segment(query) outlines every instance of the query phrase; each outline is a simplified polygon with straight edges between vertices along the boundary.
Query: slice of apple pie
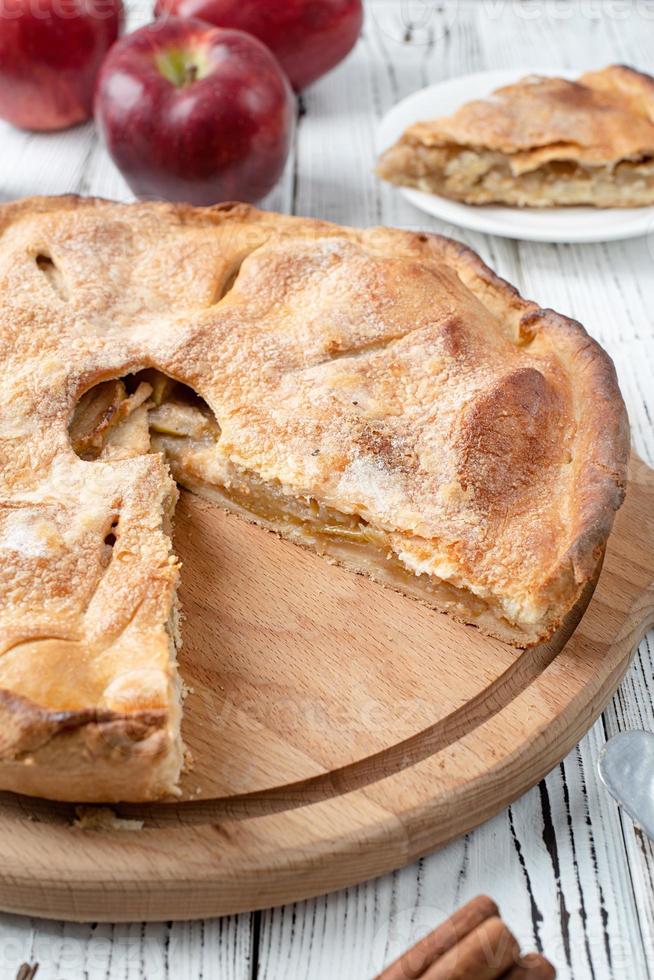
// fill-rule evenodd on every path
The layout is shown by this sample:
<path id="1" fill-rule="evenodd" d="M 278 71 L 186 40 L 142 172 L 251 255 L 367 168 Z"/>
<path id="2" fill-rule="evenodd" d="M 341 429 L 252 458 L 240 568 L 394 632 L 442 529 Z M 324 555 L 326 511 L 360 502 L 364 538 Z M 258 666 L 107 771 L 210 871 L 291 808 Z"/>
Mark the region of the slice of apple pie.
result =
<path id="1" fill-rule="evenodd" d="M 379 229 L 361 231 L 229 205 L 204 210 L 155 204 L 128 205 L 64 198 L 28 200 L 0 207 L 0 331 L 3 368 L 0 377 L 0 788 L 72 800 L 146 800 L 174 792 L 182 763 L 181 690 L 175 656 L 180 641 L 175 602 L 178 566 L 171 549 L 170 529 L 178 482 L 322 555 L 520 647 L 534 644 L 554 632 L 596 573 L 624 486 L 629 441 L 626 416 L 611 361 L 580 325 L 524 300 L 466 248 L 442 237 Z"/>
<path id="2" fill-rule="evenodd" d="M 380 157 L 377 174 L 394 184 L 416 188 L 470 204 L 500 203 L 519 206 L 544 207 L 583 205 L 602 207 L 628 207 L 654 204 L 654 78 L 627 67 L 616 65 L 582 75 L 576 82 L 554 77 L 530 76 L 494 92 L 487 98 L 468 102 L 451 116 L 417 123 L 407 128 L 401 138 Z"/>

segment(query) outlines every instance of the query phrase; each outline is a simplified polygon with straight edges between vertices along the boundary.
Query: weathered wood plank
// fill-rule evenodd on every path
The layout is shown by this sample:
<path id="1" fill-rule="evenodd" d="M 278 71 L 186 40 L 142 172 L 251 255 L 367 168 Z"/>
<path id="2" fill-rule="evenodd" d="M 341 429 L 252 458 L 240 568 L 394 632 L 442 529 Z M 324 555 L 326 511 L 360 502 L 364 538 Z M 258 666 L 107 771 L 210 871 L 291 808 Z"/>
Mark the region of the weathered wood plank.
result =
<path id="1" fill-rule="evenodd" d="M 151 980 L 170 977 L 179 980 L 249 980 L 253 972 L 254 955 L 253 942 L 253 915 L 247 915 L 187 923 L 96 925 L 67 924 L 3 915 L 0 919 L 0 979 L 13 980 L 22 962 L 39 962 L 39 980 Z"/>

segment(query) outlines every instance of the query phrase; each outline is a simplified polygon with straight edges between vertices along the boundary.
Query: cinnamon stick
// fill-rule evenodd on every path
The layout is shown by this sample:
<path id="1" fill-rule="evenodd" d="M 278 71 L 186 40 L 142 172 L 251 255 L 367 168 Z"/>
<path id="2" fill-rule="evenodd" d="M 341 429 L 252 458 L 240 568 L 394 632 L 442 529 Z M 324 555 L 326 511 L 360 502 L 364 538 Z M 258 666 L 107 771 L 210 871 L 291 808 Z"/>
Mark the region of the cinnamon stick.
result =
<path id="1" fill-rule="evenodd" d="M 504 980 L 553 980 L 556 976 L 556 971 L 550 962 L 542 955 L 533 953 L 524 956 L 516 966 L 507 974 Z"/>
<path id="2" fill-rule="evenodd" d="M 429 968 L 424 972 L 422 980 L 497 980 L 518 963 L 520 955 L 520 948 L 515 938 L 504 923 L 497 915 L 486 920 L 442 956 L 435 960 Z"/>
<path id="3" fill-rule="evenodd" d="M 39 967 L 38 963 L 33 964 L 23 963 L 19 968 L 16 976 L 16 980 L 33 980 L 37 972 Z"/>
<path id="4" fill-rule="evenodd" d="M 428 967 L 454 947 L 484 922 L 489 919 L 498 915 L 498 907 L 488 896 L 480 895 L 455 912 L 449 919 L 427 935 L 408 951 L 396 960 L 379 975 L 377 980 L 416 980 L 423 976 Z"/>

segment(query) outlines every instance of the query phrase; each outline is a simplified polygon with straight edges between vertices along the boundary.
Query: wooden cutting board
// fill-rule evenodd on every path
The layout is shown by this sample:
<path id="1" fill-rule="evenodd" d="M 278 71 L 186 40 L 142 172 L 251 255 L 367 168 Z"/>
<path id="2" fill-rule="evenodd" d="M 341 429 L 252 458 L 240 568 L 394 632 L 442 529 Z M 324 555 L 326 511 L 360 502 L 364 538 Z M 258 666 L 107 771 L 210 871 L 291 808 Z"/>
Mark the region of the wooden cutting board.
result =
<path id="1" fill-rule="evenodd" d="M 70 920 L 121 921 L 204 917 L 290 902 L 344 886 L 395 868 L 475 827 L 531 787 L 580 740 L 615 690 L 641 637 L 654 620 L 654 472 L 634 457 L 626 502 L 617 519 L 597 588 L 575 632 L 588 595 L 555 640 L 530 651 L 516 651 L 405 598 L 341 570 L 185 492 L 177 512 L 176 548 L 184 563 L 181 597 L 186 614 L 181 669 L 192 691 L 186 701 L 184 734 L 195 761 L 180 802 L 114 808 L 121 817 L 143 820 L 143 830 L 84 830 L 74 827 L 75 807 L 0 793 L 0 909 Z"/>

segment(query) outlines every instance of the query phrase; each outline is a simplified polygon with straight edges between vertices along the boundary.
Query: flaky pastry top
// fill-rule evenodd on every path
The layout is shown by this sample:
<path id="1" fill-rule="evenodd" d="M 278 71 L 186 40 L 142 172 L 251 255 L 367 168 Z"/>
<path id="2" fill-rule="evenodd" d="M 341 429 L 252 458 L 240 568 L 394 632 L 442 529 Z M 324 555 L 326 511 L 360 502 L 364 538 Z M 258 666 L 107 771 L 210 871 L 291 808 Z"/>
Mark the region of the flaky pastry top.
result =
<path id="1" fill-rule="evenodd" d="M 575 81 L 554 77 L 528 76 L 513 84 L 498 89 L 488 97 L 466 103 L 452 115 L 414 124 L 405 131 L 403 141 L 430 146 L 455 146 L 496 151 L 510 156 L 512 170 L 516 175 L 535 169 L 548 161 L 561 160 L 574 161 L 591 166 L 611 165 L 625 160 L 639 160 L 654 153 L 654 78 L 626 66 L 613 65 L 600 70 L 586 73 Z"/>

